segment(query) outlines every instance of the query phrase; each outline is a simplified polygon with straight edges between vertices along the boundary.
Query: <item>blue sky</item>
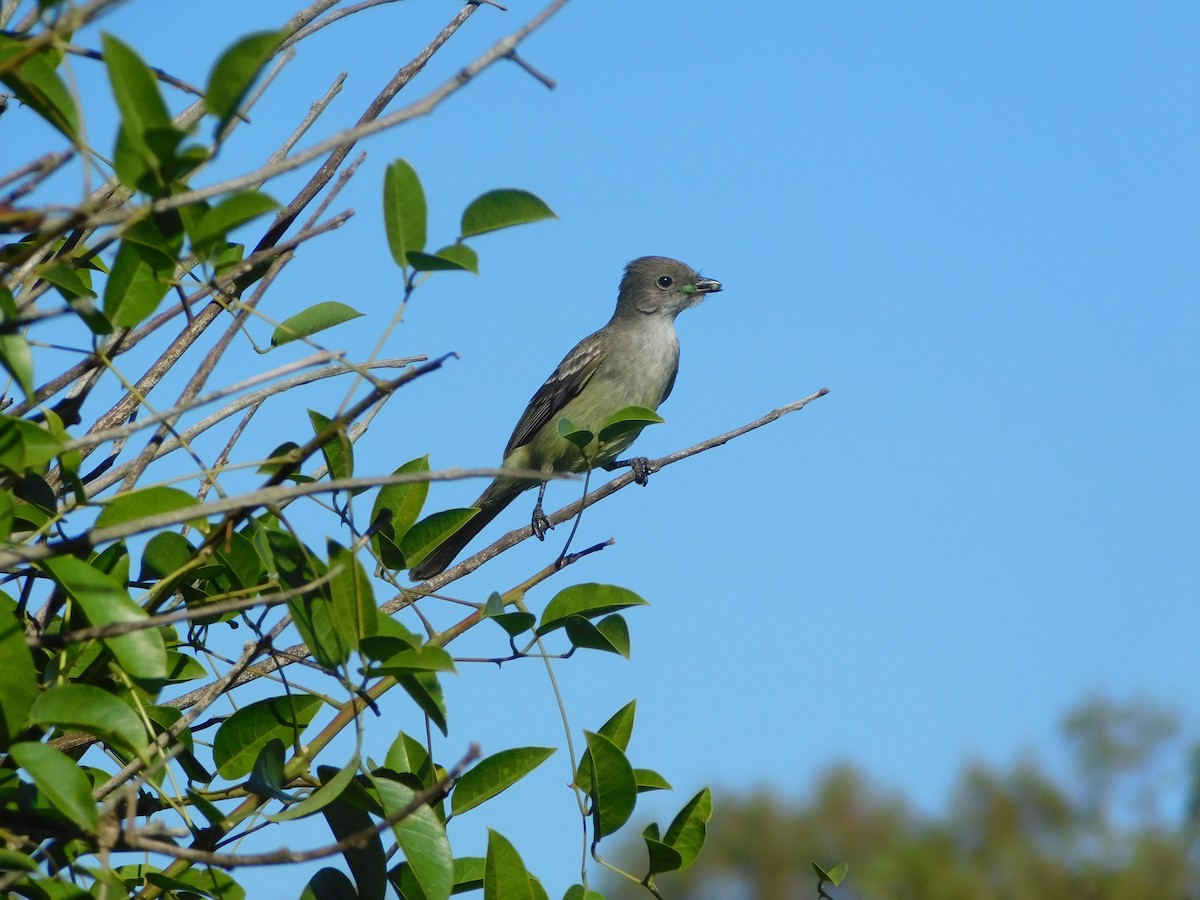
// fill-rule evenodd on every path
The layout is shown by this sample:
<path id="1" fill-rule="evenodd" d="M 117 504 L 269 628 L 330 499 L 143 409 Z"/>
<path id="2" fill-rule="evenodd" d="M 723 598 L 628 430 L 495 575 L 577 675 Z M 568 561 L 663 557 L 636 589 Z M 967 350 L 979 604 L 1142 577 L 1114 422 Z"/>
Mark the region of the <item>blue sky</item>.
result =
<path id="1" fill-rule="evenodd" d="M 387 251 L 378 200 L 384 165 L 403 156 L 420 171 L 431 205 L 431 242 L 454 237 L 461 207 L 486 188 L 515 185 L 538 193 L 561 219 L 477 239 L 483 276 L 441 275 L 418 290 L 386 354 L 458 352 L 462 357 L 400 395 L 358 447 L 359 473 L 384 471 L 429 451 L 435 466 L 494 464 L 525 401 L 575 341 L 608 320 L 623 263 L 643 254 L 678 255 L 727 289 L 679 319 L 683 367 L 663 417 L 636 445 L 652 457 L 691 444 L 828 385 L 832 393 L 803 412 L 667 471 L 585 514 L 579 545 L 615 536 L 615 546 L 564 573 L 554 589 L 588 579 L 627 585 L 654 605 L 631 614 L 633 661 L 582 654 L 557 667 L 574 729 L 594 728 L 633 696 L 640 704 L 631 756 L 675 782 L 675 796 L 646 802 L 663 817 L 708 782 L 733 791 L 769 784 L 794 797 L 827 765 L 845 759 L 935 811 L 967 758 L 1005 765 L 1030 752 L 1054 766 L 1059 716 L 1090 693 L 1159 698 L 1196 725 L 1200 406 L 1200 263 L 1199 7 L 1193 4 L 778 4 L 762 15 L 721 3 L 572 3 L 522 47 L 522 56 L 559 83 L 552 93 L 511 64 L 493 68 L 427 118 L 365 143 L 370 158 L 337 204 L 358 210 L 350 225 L 304 250 L 272 293 L 277 319 L 319 300 L 342 299 L 369 315 L 326 339 L 364 354 L 401 294 Z M 386 5 L 329 28 L 301 50 L 223 162 L 264 157 L 342 68 L 351 75 L 325 126 L 345 124 L 458 7 L 430 2 Z M 489 752 L 520 744 L 561 745 L 561 727 L 539 663 L 467 667 L 446 685 L 453 732 L 439 747 L 449 763 L 474 739 Z M 273 2 L 208 4 L 130 3 L 108 22 L 151 62 L 202 84 L 215 48 L 252 29 L 283 23 L 292 8 Z M 578 869 L 578 824 L 561 753 L 504 799 L 494 820 L 556 894 Z M 414 100 L 540 8 L 512 0 L 509 13 L 482 7 L 403 96 Z M 540 546 L 530 542 L 454 587 L 473 601 L 510 586 L 557 554 L 562 533 Z M 375 729 L 422 731 L 397 697 Z M 467 506 L 479 485 L 438 486 L 431 503 Z M 496 634 L 472 635 L 458 653 L 487 656 L 504 652 Z M 271 422 L 271 431 L 305 428 L 300 402 Z M 82 89 L 105 91 L 99 67 L 77 61 Z M 482 810 L 463 817 L 461 847 L 479 840 Z M 526 522 L 523 499 L 488 534 Z M 162 47 L 183 18 L 191 35 L 185 46 Z M 571 500 L 575 486 L 554 486 L 556 506 Z"/>

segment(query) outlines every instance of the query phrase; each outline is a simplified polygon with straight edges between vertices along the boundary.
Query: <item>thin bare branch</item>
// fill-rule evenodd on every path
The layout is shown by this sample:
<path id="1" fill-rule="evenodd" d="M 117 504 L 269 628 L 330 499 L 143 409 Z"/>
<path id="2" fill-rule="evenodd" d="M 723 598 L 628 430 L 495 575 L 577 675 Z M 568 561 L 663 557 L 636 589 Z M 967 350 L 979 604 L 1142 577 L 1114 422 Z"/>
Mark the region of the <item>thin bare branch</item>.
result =
<path id="1" fill-rule="evenodd" d="M 758 419 L 725 433 L 660 458 L 649 461 L 649 472 L 656 472 L 666 466 L 714 448 L 772 422 L 789 413 L 798 411 L 830 392 L 828 388 L 822 388 L 813 394 L 770 412 Z M 416 588 L 422 593 L 431 593 L 475 570 L 489 560 L 531 536 L 531 530 L 527 525 L 509 532 L 492 544 Z M 549 517 L 551 524 L 556 525 L 574 518 L 581 511 L 634 482 L 634 473 L 626 472 L 587 494 L 585 497 L 562 508 Z M 403 596 L 391 599 L 381 607 L 382 612 L 390 613 L 408 604 L 408 599 Z"/>
<path id="2" fill-rule="evenodd" d="M 366 9 L 399 1 L 397 0 L 363 0 L 365 1 L 339 10 L 334 10 L 322 18 L 295 32 L 282 43 L 281 48 L 288 48 L 301 41 L 327 26 L 343 18 L 353 15 Z"/>

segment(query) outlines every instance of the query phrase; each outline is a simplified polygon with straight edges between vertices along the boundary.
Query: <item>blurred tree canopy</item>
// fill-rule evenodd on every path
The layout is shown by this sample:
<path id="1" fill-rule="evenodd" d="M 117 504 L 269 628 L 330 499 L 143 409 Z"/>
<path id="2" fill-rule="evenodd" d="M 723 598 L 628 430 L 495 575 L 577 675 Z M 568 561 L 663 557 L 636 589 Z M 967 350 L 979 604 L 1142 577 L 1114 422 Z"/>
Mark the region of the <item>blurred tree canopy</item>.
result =
<path id="1" fill-rule="evenodd" d="M 1057 778 L 1028 758 L 1001 772 L 980 763 L 965 764 L 943 813 L 933 817 L 919 814 L 900 795 L 879 790 L 851 765 L 838 765 L 823 774 L 809 796 L 798 802 L 783 800 L 766 788 L 746 796 L 718 792 L 705 853 L 693 868 L 663 882 L 664 893 L 673 898 L 810 898 L 818 896 L 813 864 L 849 863 L 848 875 L 839 887 L 824 886 L 834 900 L 871 898 L 981 900 L 1034 897 L 1115 900 L 1200 897 L 1200 750 L 1181 741 L 1178 716 L 1145 698 L 1121 703 L 1095 697 L 1065 715 L 1061 729 L 1070 765 L 1065 777 Z M 611 884 L 608 897 L 636 897 L 636 892 Z"/>

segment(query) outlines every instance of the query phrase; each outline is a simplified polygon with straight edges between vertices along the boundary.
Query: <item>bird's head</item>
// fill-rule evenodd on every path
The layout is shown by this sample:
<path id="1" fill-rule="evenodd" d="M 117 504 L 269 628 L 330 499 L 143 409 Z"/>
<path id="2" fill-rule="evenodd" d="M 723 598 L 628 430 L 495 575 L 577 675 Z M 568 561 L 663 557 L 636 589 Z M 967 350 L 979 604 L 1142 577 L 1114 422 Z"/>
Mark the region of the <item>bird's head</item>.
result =
<path id="1" fill-rule="evenodd" d="M 703 277 L 685 263 L 668 257 L 649 256 L 636 259 L 628 264 L 621 282 L 617 310 L 618 314 L 635 312 L 645 315 L 668 315 L 672 318 L 684 309 L 697 304 L 708 294 L 723 290 L 721 282 Z"/>

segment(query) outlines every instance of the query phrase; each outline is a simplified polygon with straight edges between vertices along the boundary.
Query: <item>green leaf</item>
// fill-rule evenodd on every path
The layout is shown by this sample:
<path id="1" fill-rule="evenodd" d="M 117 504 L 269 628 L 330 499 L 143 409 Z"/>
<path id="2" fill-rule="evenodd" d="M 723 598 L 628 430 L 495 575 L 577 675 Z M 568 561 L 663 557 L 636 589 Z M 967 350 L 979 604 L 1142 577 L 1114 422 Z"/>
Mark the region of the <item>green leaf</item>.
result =
<path id="1" fill-rule="evenodd" d="M 103 302 L 104 315 L 114 325 L 121 327 L 134 327 L 153 313 L 171 286 L 159 277 L 153 252 L 139 244 L 124 240 L 121 244 L 105 287 Z"/>
<path id="2" fill-rule="evenodd" d="M 14 530 L 16 504 L 12 492 L 0 489 L 0 543 L 10 541 Z"/>
<path id="3" fill-rule="evenodd" d="M 0 415 L 0 467 L 18 476 L 30 469 L 39 469 L 63 451 L 64 445 L 46 429 L 34 423 L 10 416 Z M 50 510 L 54 508 L 53 491 L 50 495 Z"/>
<path id="4" fill-rule="evenodd" d="M 423 802 L 392 826 L 392 830 L 410 868 L 428 900 L 445 900 L 450 896 L 454 882 L 453 857 L 443 824 L 433 810 Z M 396 781 L 384 778 L 371 778 L 385 813 L 389 817 L 410 806 L 416 798 L 416 793 L 409 787 Z"/>
<path id="5" fill-rule="evenodd" d="M 838 886 L 845 877 L 848 871 L 848 863 L 842 863 L 828 870 L 823 868 L 814 862 L 810 864 L 820 879 L 831 882 L 834 886 Z"/>
<path id="6" fill-rule="evenodd" d="M 637 784 L 633 769 L 622 750 L 610 739 L 600 734 L 584 731 L 593 768 L 593 783 L 588 795 L 592 798 L 593 844 L 613 833 L 628 821 L 636 804 Z"/>
<path id="7" fill-rule="evenodd" d="M 167 650 L 167 671 L 166 684 L 173 684 L 182 683 L 207 677 L 210 673 L 199 661 L 193 657 L 174 650 Z"/>
<path id="8" fill-rule="evenodd" d="M 387 886 L 386 860 L 380 836 L 374 833 L 359 845 L 348 846 L 342 852 L 356 883 L 359 897 L 363 900 L 384 900 Z M 374 825 L 373 821 L 366 811 L 344 799 L 338 799 L 321 810 L 335 838 L 339 842 Z"/>
<path id="9" fill-rule="evenodd" d="M 285 31 L 266 31 L 251 34 L 241 38 L 224 51 L 215 64 L 210 74 L 205 91 L 204 101 L 206 109 L 219 119 L 214 133 L 219 135 L 237 112 L 239 106 L 262 70 L 275 54 L 286 35 Z"/>
<path id="10" fill-rule="evenodd" d="M 561 417 L 558 422 L 557 428 L 560 435 L 582 451 L 595 439 L 595 435 L 590 431 L 582 429 L 566 417 Z"/>
<path id="11" fill-rule="evenodd" d="M 175 877 L 170 877 L 160 872 L 152 871 L 145 873 L 144 879 L 148 884 L 161 888 L 171 897 L 192 899 L 196 895 L 217 900 L 245 900 L 246 891 L 226 872 L 211 866 L 183 870 Z"/>
<path id="12" fill-rule="evenodd" d="M 635 768 L 634 772 L 637 782 L 638 793 L 642 793 L 655 790 L 673 790 L 672 785 L 660 774 L 653 770 L 645 768 Z"/>
<path id="13" fill-rule="evenodd" d="M 159 91 L 155 75 L 134 50 L 116 37 L 108 33 L 101 33 L 101 43 L 104 60 L 117 104 L 124 124 L 131 129 L 131 136 L 141 139 L 147 128 L 168 126 L 172 124 L 169 111 Z"/>
<path id="14" fill-rule="evenodd" d="M 268 578 L 265 567 L 249 537 L 245 533 L 236 532 L 226 537 L 213 548 L 215 560 L 224 569 L 223 573 L 229 580 L 231 588 L 255 588 L 265 585 Z"/>
<path id="15" fill-rule="evenodd" d="M 146 581 L 164 578 L 178 571 L 192 559 L 196 549 L 179 533 L 168 531 L 162 531 L 157 533 L 148 541 L 142 554 L 142 564 L 139 580 Z"/>
<path id="16" fill-rule="evenodd" d="M 0 847 L 0 870 L 34 872 L 38 871 L 38 863 L 32 857 L 14 850 Z"/>
<path id="17" fill-rule="evenodd" d="M 229 232 L 262 216 L 279 208 L 279 203 L 267 194 L 258 191 L 250 190 L 229 195 L 215 206 L 204 212 L 199 218 L 191 235 L 193 244 L 199 252 L 224 239 Z"/>
<path id="18" fill-rule="evenodd" d="M 46 559 L 39 564 L 82 609 L 91 625 L 101 626 L 113 623 L 142 623 L 148 618 L 146 611 L 131 599 L 125 585 L 76 557 L 63 556 Z M 149 690 L 157 691 L 166 679 L 167 667 L 166 649 L 161 632 L 155 628 L 143 628 L 126 634 L 103 638 L 103 642 L 125 671 Z"/>
<path id="19" fill-rule="evenodd" d="M 6 69 L 0 78 L 22 102 L 31 108 L 42 118 L 73 142 L 78 132 L 78 111 L 70 92 L 55 70 L 61 55 L 51 48 L 44 48 L 29 55 L 14 69 Z M 5 61 L 25 52 L 26 42 L 0 34 L 0 68 Z"/>
<path id="20" fill-rule="evenodd" d="M 668 845 L 662 842 L 657 824 L 652 823 L 643 830 L 642 835 L 646 845 L 649 863 L 647 877 L 657 874 L 679 870 L 683 865 L 683 859 L 680 853 Z"/>
<path id="21" fill-rule="evenodd" d="M 543 635 L 564 625 L 571 616 L 580 616 L 590 619 L 631 607 L 649 604 L 633 592 L 617 586 L 594 583 L 586 583 L 566 588 L 554 596 L 544 611 L 536 634 Z"/>
<path id="22" fill-rule="evenodd" d="M 400 775 L 410 774 L 415 776 L 423 785 L 430 786 L 436 781 L 433 764 L 427 750 L 419 741 L 401 731 L 389 747 L 385 760 L 384 768 Z"/>
<path id="23" fill-rule="evenodd" d="M 320 448 L 331 478 L 348 477 L 353 474 L 353 446 L 347 435 L 344 423 L 334 424 L 334 421 L 320 413 L 310 409 L 309 416 L 314 432 L 314 436 L 319 436 L 324 433 L 331 432 L 330 436 Z"/>
<path id="24" fill-rule="evenodd" d="M 372 509 L 371 522 L 375 522 L 385 513 L 388 519 L 378 527 L 372 539 L 374 547 L 384 566 L 390 569 L 401 570 L 406 567 L 405 560 L 399 548 L 400 541 L 417 521 L 428 494 L 429 485 L 426 480 L 386 485 L 380 489 Z M 402 475 L 429 471 L 429 457 L 427 455 L 409 461 L 397 468 L 393 474 Z"/>
<path id="25" fill-rule="evenodd" d="M 6 595 L 0 593 L 0 750 L 6 748 L 25 727 L 31 707 L 38 690 L 38 679 L 30 649 L 26 643 L 23 625 L 17 616 L 17 604 Z"/>
<path id="26" fill-rule="evenodd" d="M 530 223 L 549 218 L 557 218 L 556 214 L 539 198 L 527 191 L 516 189 L 497 189 L 485 193 L 470 203 L 463 213 L 461 223 L 461 237 L 468 237 L 522 224 Z"/>
<path id="27" fill-rule="evenodd" d="M 347 765 L 340 769 L 323 765 L 319 770 L 322 786 L 297 803 L 292 804 L 279 813 L 265 816 L 271 821 L 276 822 L 302 818 L 316 813 L 340 797 L 353 780 L 357 772 L 359 760 L 356 755 Z"/>
<path id="28" fill-rule="evenodd" d="M 280 346 L 294 340 L 310 336 L 356 318 L 361 317 L 362 313 L 343 303 L 335 301 L 323 301 L 287 318 L 276 327 L 271 338 L 271 346 Z"/>
<path id="29" fill-rule="evenodd" d="M 484 900 L 535 900 L 530 881 L 530 875 L 515 847 L 499 833 L 489 828 L 484 878 Z"/>
<path id="30" fill-rule="evenodd" d="M 378 633 L 378 616 L 371 581 L 364 567 L 355 555 L 335 542 L 329 541 L 327 545 L 330 570 L 340 566 L 341 572 L 332 577 L 328 588 L 332 601 L 331 609 L 335 623 L 346 642 L 353 648 L 357 648 L 361 638 Z"/>
<path id="31" fill-rule="evenodd" d="M 29 720 L 34 724 L 58 727 L 64 731 L 83 731 L 128 752 L 139 753 L 148 742 L 145 727 L 136 712 L 116 697 L 95 686 L 83 684 L 66 684 L 50 688 L 36 698 L 30 711 Z"/>
<path id="32" fill-rule="evenodd" d="M 529 631 L 536 623 L 536 617 L 532 614 L 524 611 L 510 612 L 505 612 L 505 605 L 500 594 L 493 592 L 490 596 L 482 612 L 483 616 L 496 622 L 512 637 Z"/>
<path id="33" fill-rule="evenodd" d="M 301 900 L 358 900 L 358 893 L 352 881 L 340 870 L 330 867 L 324 867 L 316 872 L 305 886 L 300 895 Z"/>
<path id="34" fill-rule="evenodd" d="M 92 796 L 91 784 L 86 774 L 69 756 L 46 744 L 31 742 L 20 742 L 9 748 L 12 759 L 30 776 L 41 792 L 55 807 L 86 832 L 95 833 L 99 827 L 99 816 L 96 804 Z"/>
<path id="35" fill-rule="evenodd" d="M 312 720 L 323 704 L 320 698 L 303 693 L 266 699 L 252 703 L 233 713 L 218 729 L 213 744 L 213 759 L 221 777 L 232 780 L 246 776 L 251 772 L 261 746 L 274 737 L 291 747 L 296 737 Z"/>
<path id="36" fill-rule="evenodd" d="M 377 677 L 381 675 L 390 675 L 395 677 L 416 672 L 455 671 L 453 660 L 447 651 L 435 645 L 427 644 L 419 647 L 402 649 L 368 668 L 366 675 L 370 677 Z"/>
<path id="37" fill-rule="evenodd" d="M 476 508 L 460 508 L 435 512 L 413 525 L 401 539 L 399 547 L 406 567 L 418 565 L 424 558 L 479 513 Z"/>
<path id="38" fill-rule="evenodd" d="M 458 815 L 483 803 L 510 787 L 555 753 L 555 748 L 523 747 L 501 751 L 482 760 L 459 779 L 451 796 L 451 814 Z"/>
<path id="39" fill-rule="evenodd" d="M 16 333 L 0 334 L 0 365 L 13 376 L 27 399 L 32 398 L 35 387 L 33 380 L 33 358 L 29 344 L 24 335 Z"/>
<path id="40" fill-rule="evenodd" d="M 90 273 L 74 268 L 66 262 L 61 261 L 42 269 L 39 273 L 40 278 L 54 286 L 67 301 L 83 297 L 95 298 L 97 296 L 90 284 Z"/>
<path id="41" fill-rule="evenodd" d="M 677 851 L 681 857 L 681 869 L 686 869 L 694 863 L 702 848 L 706 838 L 706 824 L 713 814 L 712 801 L 710 788 L 704 788 L 685 805 L 673 820 L 662 841 Z"/>
<path id="42" fill-rule="evenodd" d="M 427 209 L 424 192 L 415 169 L 405 160 L 397 159 L 388 166 L 385 172 L 383 201 L 386 238 L 395 263 L 403 269 L 410 264 L 409 254 L 423 251 L 426 243 Z"/>
<path id="43" fill-rule="evenodd" d="M 465 270 L 479 275 L 478 257 L 474 250 L 464 244 L 459 243 L 444 247 L 432 254 L 415 251 L 408 251 L 407 260 L 415 271 Z"/>
<path id="44" fill-rule="evenodd" d="M 148 181 L 147 175 L 160 172 L 173 162 L 175 151 L 182 135 L 173 125 L 170 114 L 161 94 L 154 74 L 135 51 L 111 34 L 102 33 L 102 50 L 109 79 L 121 117 L 121 128 L 117 155 L 123 155 L 126 163 L 117 167 L 123 181 L 132 173 L 137 177 L 126 185 L 132 189 L 154 190 L 166 183 L 160 176 Z M 143 166 L 130 165 L 130 151 L 143 162 Z M 127 149 L 121 150 L 122 139 L 127 145 Z"/>
<path id="45" fill-rule="evenodd" d="M 246 783 L 246 788 L 256 794 L 289 802 L 294 799 L 282 790 L 283 785 L 285 746 L 279 738 L 272 738 L 264 743 L 257 754 L 251 773 Z"/>
<path id="46" fill-rule="evenodd" d="M 630 659 L 630 638 L 627 624 L 619 614 L 613 614 L 594 624 L 581 616 L 572 616 L 566 620 L 565 631 L 573 647 L 616 653 Z"/>
<path id="47" fill-rule="evenodd" d="M 431 672 L 419 672 L 412 674 L 402 675 L 397 678 L 398 684 L 406 691 L 444 736 L 448 734 L 446 718 L 446 709 L 442 690 L 435 674 Z"/>
<path id="48" fill-rule="evenodd" d="M 179 489 L 167 486 L 154 486 L 118 495 L 112 500 L 107 502 L 95 521 L 96 527 L 106 527 L 198 505 L 198 501 L 190 494 Z"/>
<path id="49" fill-rule="evenodd" d="M 663 423 L 665 420 L 654 411 L 646 407 L 636 406 L 631 406 L 623 409 L 609 417 L 601 428 L 598 436 L 600 443 L 606 443 L 621 437 L 631 431 L 640 432 L 646 425 Z"/>
<path id="50" fill-rule="evenodd" d="M 605 895 L 587 888 L 580 884 L 574 884 L 564 894 L 563 900 L 605 900 Z"/>

